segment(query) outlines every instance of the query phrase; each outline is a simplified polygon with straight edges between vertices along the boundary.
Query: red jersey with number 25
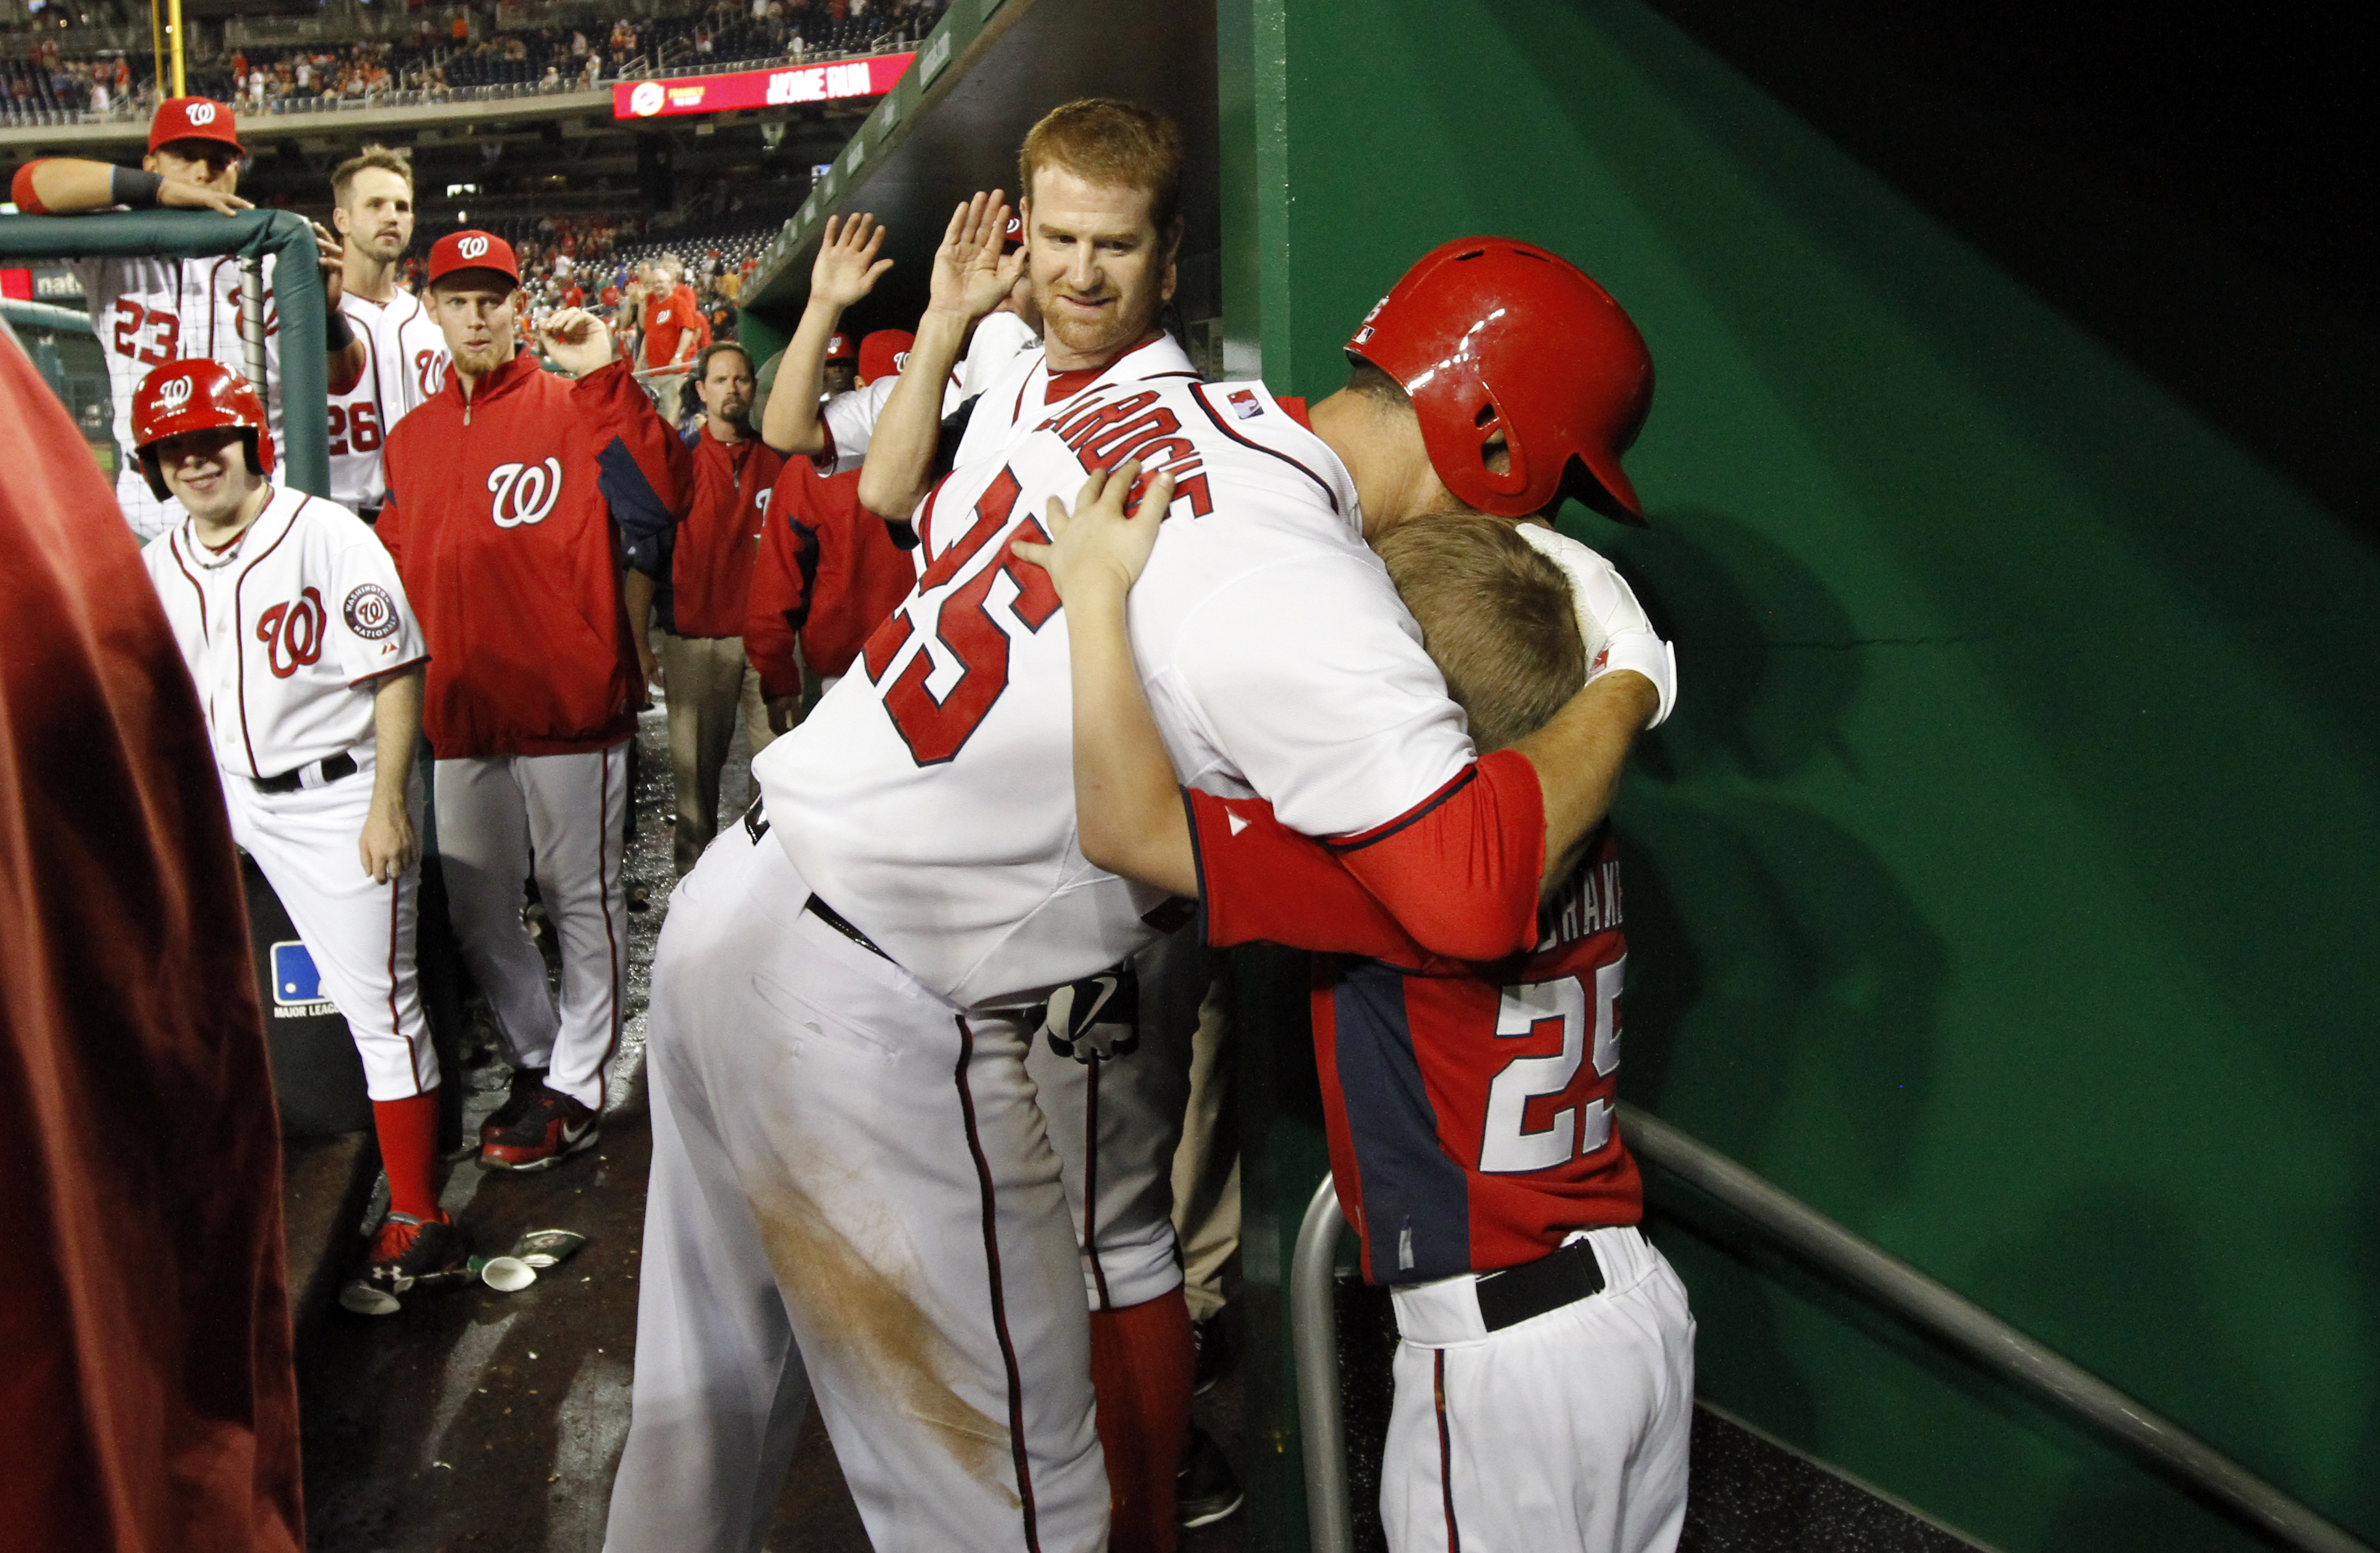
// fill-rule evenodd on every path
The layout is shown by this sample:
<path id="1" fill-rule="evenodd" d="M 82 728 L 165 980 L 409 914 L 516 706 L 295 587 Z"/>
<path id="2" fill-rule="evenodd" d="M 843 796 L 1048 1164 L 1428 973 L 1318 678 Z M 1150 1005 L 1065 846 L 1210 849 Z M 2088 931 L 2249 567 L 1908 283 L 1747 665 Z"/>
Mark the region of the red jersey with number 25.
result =
<path id="1" fill-rule="evenodd" d="M 1333 847 L 1285 829 L 1264 803 L 1190 795 L 1208 942 L 1219 947 L 1261 940 L 1316 950 L 1310 1002 L 1334 1181 L 1344 1211 L 1362 1234 L 1366 1277 L 1378 1283 L 1410 1283 L 1519 1265 L 1554 1251 L 1572 1230 L 1640 1221 L 1641 1181 L 1612 1110 L 1621 1037 L 1626 952 L 1619 857 L 1609 826 L 1591 841 L 1583 862 L 1539 916 L 1537 944 L 1526 952 L 1482 965 L 1427 953 L 1339 863 Z M 1483 766 L 1524 759 L 1508 750 L 1485 757 Z"/>

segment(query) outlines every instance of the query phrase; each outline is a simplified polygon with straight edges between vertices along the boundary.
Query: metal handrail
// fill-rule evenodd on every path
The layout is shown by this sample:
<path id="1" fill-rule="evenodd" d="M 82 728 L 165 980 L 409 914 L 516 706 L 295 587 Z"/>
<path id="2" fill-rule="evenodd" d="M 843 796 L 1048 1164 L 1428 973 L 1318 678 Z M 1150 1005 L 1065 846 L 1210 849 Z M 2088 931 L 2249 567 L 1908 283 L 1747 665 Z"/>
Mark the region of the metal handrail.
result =
<path id="1" fill-rule="evenodd" d="M 1619 1108 L 1623 1131 L 1635 1156 L 1710 1196 L 1836 1280 L 2105 1435 L 2187 1488 L 2216 1500 L 2289 1547 L 2310 1553 L 2375 1553 L 2372 1547 L 2080 1366 L 1688 1134 L 1623 1101 Z M 1349 1553 L 1352 1543 L 1332 1292 L 1337 1248 L 1344 1224 L 1331 1178 L 1326 1173 L 1306 1210 L 1293 1254 L 1290 1305 L 1312 1547 L 1316 1553 Z"/>

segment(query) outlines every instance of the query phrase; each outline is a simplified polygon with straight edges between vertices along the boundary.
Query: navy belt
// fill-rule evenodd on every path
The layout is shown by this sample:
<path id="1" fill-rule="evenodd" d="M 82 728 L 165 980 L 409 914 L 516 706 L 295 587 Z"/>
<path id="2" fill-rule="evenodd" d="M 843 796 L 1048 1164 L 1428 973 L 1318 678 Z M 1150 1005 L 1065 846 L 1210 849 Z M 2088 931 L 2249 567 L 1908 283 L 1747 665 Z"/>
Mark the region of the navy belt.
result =
<path id="1" fill-rule="evenodd" d="M 274 776 L 251 778 L 255 789 L 261 794 L 280 795 L 297 792 L 306 785 L 305 779 L 309 772 L 319 770 L 321 780 L 318 785 L 326 785 L 354 774 L 360 768 L 351 755 L 344 752 Z"/>

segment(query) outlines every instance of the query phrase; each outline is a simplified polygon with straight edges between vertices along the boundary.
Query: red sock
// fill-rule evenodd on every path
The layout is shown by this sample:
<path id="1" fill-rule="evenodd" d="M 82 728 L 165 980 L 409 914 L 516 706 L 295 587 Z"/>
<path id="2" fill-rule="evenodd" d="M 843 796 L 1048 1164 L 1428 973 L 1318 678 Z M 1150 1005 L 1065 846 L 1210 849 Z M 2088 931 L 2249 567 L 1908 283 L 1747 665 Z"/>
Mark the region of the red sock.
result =
<path id="1" fill-rule="evenodd" d="M 1098 1429 L 1111 1485 L 1111 1553 L 1175 1553 L 1178 1534 L 1175 1523 L 1175 1479 L 1188 1435 L 1195 1363 L 1190 1320 L 1184 1293 L 1179 1290 L 1134 1306 L 1091 1313 L 1092 1376 L 1097 1402 Z"/>
<path id="2" fill-rule="evenodd" d="M 372 1102 L 375 1125 L 384 1169 L 391 1185 L 391 1209 L 426 1222 L 443 1219 L 435 1177 L 439 1093 L 436 1087 L 405 1099 Z"/>

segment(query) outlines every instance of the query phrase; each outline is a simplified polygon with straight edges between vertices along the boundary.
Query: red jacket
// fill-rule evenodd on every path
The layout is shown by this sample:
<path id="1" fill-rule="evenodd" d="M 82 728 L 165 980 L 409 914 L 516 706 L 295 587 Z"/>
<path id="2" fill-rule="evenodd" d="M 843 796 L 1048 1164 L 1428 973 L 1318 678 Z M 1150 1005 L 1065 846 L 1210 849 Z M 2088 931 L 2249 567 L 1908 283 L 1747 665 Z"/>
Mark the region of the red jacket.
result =
<path id="1" fill-rule="evenodd" d="M 773 486 L 777 484 L 785 458 L 754 436 L 730 447 L 714 437 L 706 419 L 692 444 L 691 500 L 674 536 L 671 572 L 672 596 L 667 628 L 683 637 L 728 637 L 743 635 L 756 553 Z"/>
<path id="2" fill-rule="evenodd" d="M 388 497 L 376 531 L 395 560 L 431 649 L 423 727 L 439 758 L 575 753 L 607 747 L 632 734 L 644 689 L 620 591 L 624 564 L 659 576 L 665 540 L 689 484 L 689 456 L 624 367 L 613 363 L 576 382 L 544 372 L 526 352 L 487 378 L 467 406 L 454 371 L 441 393 L 401 419 L 383 444 Z"/>
<path id="3" fill-rule="evenodd" d="M 808 459 L 787 459 L 771 496 L 752 576 L 745 634 L 747 652 L 771 699 L 799 693 L 802 660 L 822 679 L 844 673 L 870 634 L 911 591 L 917 573 L 910 552 L 894 543 L 885 523 L 858 504 L 858 470 L 822 479 Z"/>

